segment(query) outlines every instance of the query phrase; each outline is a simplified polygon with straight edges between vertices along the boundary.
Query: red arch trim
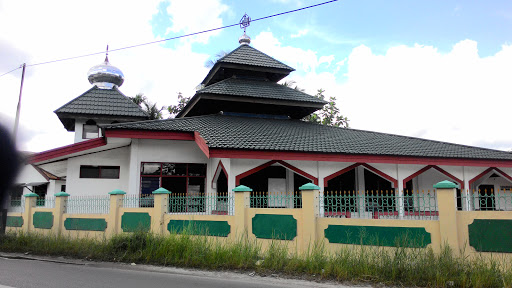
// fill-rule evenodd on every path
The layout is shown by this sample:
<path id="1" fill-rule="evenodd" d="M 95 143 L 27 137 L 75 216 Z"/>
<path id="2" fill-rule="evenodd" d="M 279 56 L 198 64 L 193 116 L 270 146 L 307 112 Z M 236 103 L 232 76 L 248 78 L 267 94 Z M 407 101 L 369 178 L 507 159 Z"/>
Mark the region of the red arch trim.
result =
<path id="1" fill-rule="evenodd" d="M 218 173 L 222 170 L 226 176 L 229 182 L 229 177 L 227 172 L 221 160 L 219 160 L 219 162 L 215 172 L 212 179 L 212 188 L 213 186 L 214 181 L 216 181 Z"/>
<path id="2" fill-rule="evenodd" d="M 476 181 L 481 178 L 485 175 L 491 171 L 495 171 L 496 172 L 505 178 L 512 182 L 512 177 L 505 173 L 501 170 L 495 167 L 490 167 L 481 173 L 470 180 L 469 181 L 469 187 L 467 188 L 471 188 L 472 184 Z"/>
<path id="3" fill-rule="evenodd" d="M 312 180 L 315 185 L 318 185 L 318 178 L 313 176 L 294 166 L 281 160 L 272 160 L 245 172 L 240 174 L 236 176 L 236 186 L 240 185 L 240 180 L 259 171 L 272 165 L 273 164 L 277 163 L 293 171 L 298 174 L 303 176 L 308 179 Z"/>
<path id="4" fill-rule="evenodd" d="M 349 166 L 324 178 L 324 188 L 328 186 L 327 184 L 329 180 L 330 180 L 349 171 L 359 166 L 362 166 L 376 174 L 389 181 L 394 184 L 394 188 L 398 188 L 398 181 L 394 178 L 375 168 L 365 163 L 356 163 L 354 164 Z"/>
<path id="5" fill-rule="evenodd" d="M 416 177 L 431 169 L 434 169 L 441 173 L 445 175 L 456 182 L 460 185 L 461 189 L 464 189 L 464 182 L 460 179 L 451 174 L 443 169 L 437 166 L 433 165 L 427 165 L 418 171 L 409 176 L 403 180 L 403 186 L 404 190 L 407 182 Z"/>

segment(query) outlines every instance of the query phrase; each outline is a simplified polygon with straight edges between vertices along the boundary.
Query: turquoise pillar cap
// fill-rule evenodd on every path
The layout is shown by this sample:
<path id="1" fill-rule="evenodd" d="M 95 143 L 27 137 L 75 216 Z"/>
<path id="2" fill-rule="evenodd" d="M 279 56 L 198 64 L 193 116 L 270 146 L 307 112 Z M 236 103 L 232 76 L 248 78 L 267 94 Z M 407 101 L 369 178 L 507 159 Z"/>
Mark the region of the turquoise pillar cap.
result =
<path id="1" fill-rule="evenodd" d="M 312 183 L 308 183 L 306 184 L 305 184 L 300 187 L 299 186 L 299 190 L 319 190 L 320 188 L 320 187 Z"/>
<path id="2" fill-rule="evenodd" d="M 244 185 L 240 185 L 231 190 L 234 192 L 250 192 L 254 191 L 250 188 Z"/>
<path id="3" fill-rule="evenodd" d="M 61 191 L 62 192 L 58 192 L 53 195 L 56 197 L 70 196 L 71 195 L 65 192 Z"/>
<path id="4" fill-rule="evenodd" d="M 433 186 L 434 188 L 439 189 L 446 189 L 459 188 L 459 185 L 456 184 L 450 181 L 446 180 L 439 182 Z"/>
<path id="5" fill-rule="evenodd" d="M 123 195 L 127 193 L 119 189 L 116 189 L 112 191 L 107 194 L 114 195 Z"/>
<path id="6" fill-rule="evenodd" d="M 31 193 L 24 195 L 24 197 L 39 197 L 39 195 L 35 193 Z"/>
<path id="7" fill-rule="evenodd" d="M 162 187 L 161 187 L 157 189 L 152 192 L 154 194 L 171 194 L 172 192 Z"/>

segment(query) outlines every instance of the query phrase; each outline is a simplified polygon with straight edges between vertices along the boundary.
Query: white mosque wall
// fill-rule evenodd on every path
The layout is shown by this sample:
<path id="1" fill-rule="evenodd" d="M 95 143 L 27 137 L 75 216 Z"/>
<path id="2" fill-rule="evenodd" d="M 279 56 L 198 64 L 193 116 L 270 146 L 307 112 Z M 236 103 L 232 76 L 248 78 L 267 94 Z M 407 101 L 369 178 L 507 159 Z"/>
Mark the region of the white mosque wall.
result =
<path id="1" fill-rule="evenodd" d="M 129 162 L 130 150 L 128 146 L 100 152 L 89 154 L 68 159 L 67 177 L 66 186 L 66 192 L 73 196 L 86 195 L 107 195 L 111 190 L 120 189 L 126 191 L 128 188 L 128 181 L 130 173 L 129 168 Z M 120 168 L 119 179 L 80 178 L 80 165 L 103 166 L 119 166 Z"/>

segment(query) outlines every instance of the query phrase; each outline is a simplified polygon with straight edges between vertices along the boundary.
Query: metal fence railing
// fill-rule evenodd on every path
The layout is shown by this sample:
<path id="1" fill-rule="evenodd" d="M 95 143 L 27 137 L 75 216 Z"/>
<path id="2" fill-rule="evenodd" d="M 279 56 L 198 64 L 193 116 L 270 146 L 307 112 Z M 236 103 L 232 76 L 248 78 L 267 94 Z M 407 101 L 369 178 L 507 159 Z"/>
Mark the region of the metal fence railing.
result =
<path id="1" fill-rule="evenodd" d="M 72 214 L 108 214 L 110 206 L 110 195 L 102 195 L 100 196 L 68 196 L 65 208 L 66 207 L 65 213 Z"/>
<path id="2" fill-rule="evenodd" d="M 43 197 L 38 197 L 36 200 L 36 207 L 47 208 L 55 208 L 55 197 L 53 196 L 47 196 Z"/>
<path id="3" fill-rule="evenodd" d="M 512 190 L 499 190 L 495 191 L 492 189 L 490 190 L 466 191 L 456 198 L 458 204 L 459 210 L 480 211 L 512 211 Z"/>
<path id="4" fill-rule="evenodd" d="M 302 208 L 302 200 L 301 191 L 295 192 L 251 192 L 250 199 L 250 208 Z"/>
<path id="5" fill-rule="evenodd" d="M 191 214 L 200 215 L 234 215 L 234 196 L 227 193 L 221 193 L 224 195 L 196 195 L 196 196 L 181 194 L 171 194 L 169 197 L 169 213 Z"/>
<path id="6" fill-rule="evenodd" d="M 409 219 L 432 220 L 438 219 L 437 197 L 434 191 L 406 191 L 399 195 L 392 191 L 328 191 L 319 196 L 320 217 L 341 218 L 387 219 Z"/>
<path id="7" fill-rule="evenodd" d="M 11 212 L 16 212 L 20 213 L 24 212 L 25 205 L 24 204 L 24 197 L 11 197 L 10 202 L 9 200 L 8 211 Z"/>
<path id="8" fill-rule="evenodd" d="M 123 203 L 123 207 L 128 208 L 153 208 L 154 206 L 154 197 L 151 193 L 146 195 L 124 195 L 122 203 Z"/>

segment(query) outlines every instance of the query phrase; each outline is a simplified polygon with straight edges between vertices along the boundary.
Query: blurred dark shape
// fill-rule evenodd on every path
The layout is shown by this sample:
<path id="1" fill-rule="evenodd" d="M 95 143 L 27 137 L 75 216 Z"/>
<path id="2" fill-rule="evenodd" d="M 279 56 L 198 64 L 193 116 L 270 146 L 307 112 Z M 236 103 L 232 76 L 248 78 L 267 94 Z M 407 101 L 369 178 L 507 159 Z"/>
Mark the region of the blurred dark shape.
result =
<path id="1" fill-rule="evenodd" d="M 0 204 L 1 212 L 0 235 L 5 233 L 6 220 L 7 216 L 7 206 L 8 194 L 19 170 L 21 165 L 20 158 L 10 134 L 11 133 L 0 124 Z"/>

